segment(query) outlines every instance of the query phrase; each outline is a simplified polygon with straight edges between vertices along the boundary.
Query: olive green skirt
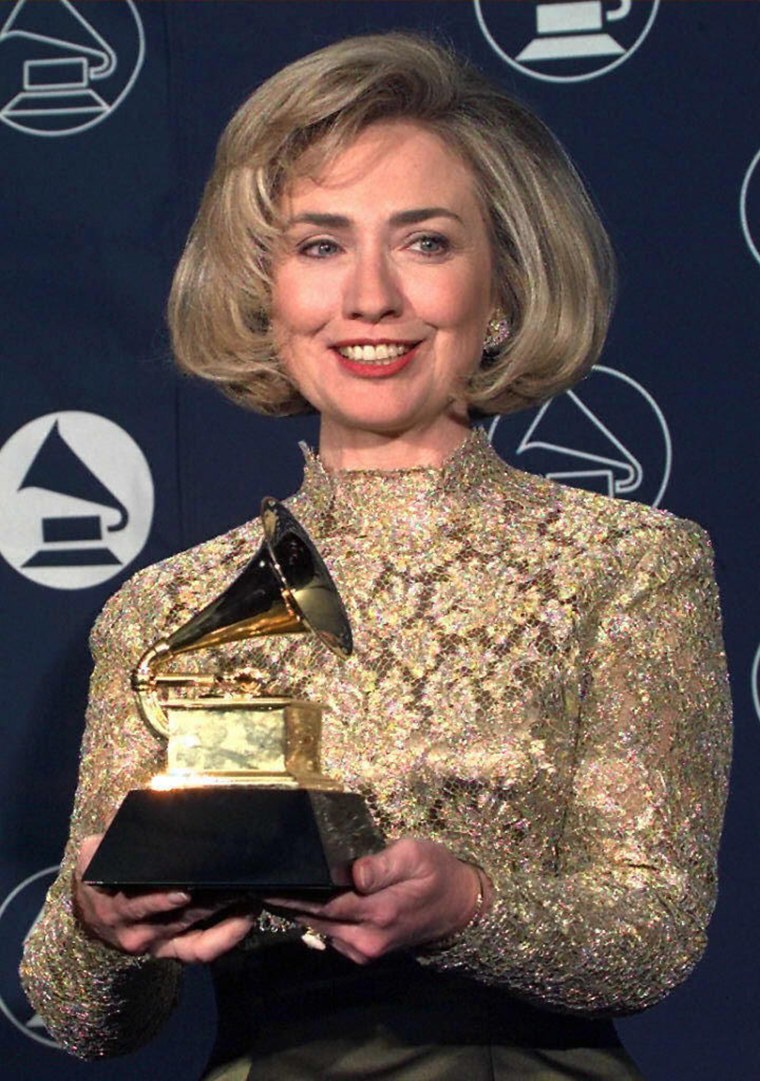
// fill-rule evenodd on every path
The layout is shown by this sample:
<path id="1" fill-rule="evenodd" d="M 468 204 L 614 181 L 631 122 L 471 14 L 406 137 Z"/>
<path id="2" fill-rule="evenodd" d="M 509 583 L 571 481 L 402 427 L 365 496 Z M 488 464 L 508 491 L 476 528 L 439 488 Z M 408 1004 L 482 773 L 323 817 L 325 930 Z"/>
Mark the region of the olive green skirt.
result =
<path id="1" fill-rule="evenodd" d="M 440 1081 L 560 1081 L 642 1081 L 642 1076 L 619 1042 L 611 1022 L 553 1014 L 520 1002 L 500 988 L 487 987 L 464 977 L 435 972 L 402 954 L 362 968 L 331 952 L 309 951 L 299 942 L 286 942 L 263 949 L 230 955 L 213 965 L 219 1013 L 218 1038 L 204 1081 Z"/>

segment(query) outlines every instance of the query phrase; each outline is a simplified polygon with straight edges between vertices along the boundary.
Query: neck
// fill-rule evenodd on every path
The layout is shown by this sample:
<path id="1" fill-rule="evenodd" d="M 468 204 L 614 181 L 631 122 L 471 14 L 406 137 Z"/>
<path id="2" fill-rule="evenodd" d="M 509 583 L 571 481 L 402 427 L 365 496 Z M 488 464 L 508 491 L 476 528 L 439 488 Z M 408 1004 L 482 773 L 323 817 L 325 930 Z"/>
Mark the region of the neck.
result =
<path id="1" fill-rule="evenodd" d="M 465 416 L 450 416 L 443 425 L 440 418 L 428 429 L 399 433 L 382 433 L 359 430 L 337 429 L 323 417 L 320 425 L 319 456 L 325 468 L 330 471 L 347 470 L 389 470 L 419 467 L 439 467 L 463 442 L 469 429 L 469 422 Z"/>

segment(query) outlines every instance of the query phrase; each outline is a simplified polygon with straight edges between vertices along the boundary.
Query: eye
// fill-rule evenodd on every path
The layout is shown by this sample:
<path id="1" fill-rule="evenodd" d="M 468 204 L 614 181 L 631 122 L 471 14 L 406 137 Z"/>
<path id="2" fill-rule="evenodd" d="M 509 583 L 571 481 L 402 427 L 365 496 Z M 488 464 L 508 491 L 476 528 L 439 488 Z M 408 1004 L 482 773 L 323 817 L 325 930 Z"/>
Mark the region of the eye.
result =
<path id="1" fill-rule="evenodd" d="M 298 253 L 310 258 L 321 259 L 327 258 L 335 254 L 340 250 L 339 246 L 335 241 L 324 238 L 320 238 L 307 241 L 298 246 Z"/>
<path id="2" fill-rule="evenodd" d="M 444 235 L 433 233 L 426 233 L 414 238 L 410 243 L 410 247 L 424 255 L 434 256 L 447 254 L 451 250 L 451 245 L 448 239 Z"/>

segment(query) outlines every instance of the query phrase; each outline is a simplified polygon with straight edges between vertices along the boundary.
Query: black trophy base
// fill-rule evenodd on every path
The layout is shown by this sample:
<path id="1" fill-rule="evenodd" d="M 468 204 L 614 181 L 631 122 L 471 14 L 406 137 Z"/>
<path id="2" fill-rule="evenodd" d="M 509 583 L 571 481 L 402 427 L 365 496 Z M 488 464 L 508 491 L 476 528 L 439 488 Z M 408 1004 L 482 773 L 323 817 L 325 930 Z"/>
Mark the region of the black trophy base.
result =
<path id="1" fill-rule="evenodd" d="M 110 888 L 133 889 L 243 890 L 264 895 L 330 894 L 351 884 L 350 866 L 356 857 L 379 850 L 383 843 L 361 796 L 346 792 L 235 786 L 166 790 L 136 790 L 128 793 L 83 876 L 86 883 Z"/>

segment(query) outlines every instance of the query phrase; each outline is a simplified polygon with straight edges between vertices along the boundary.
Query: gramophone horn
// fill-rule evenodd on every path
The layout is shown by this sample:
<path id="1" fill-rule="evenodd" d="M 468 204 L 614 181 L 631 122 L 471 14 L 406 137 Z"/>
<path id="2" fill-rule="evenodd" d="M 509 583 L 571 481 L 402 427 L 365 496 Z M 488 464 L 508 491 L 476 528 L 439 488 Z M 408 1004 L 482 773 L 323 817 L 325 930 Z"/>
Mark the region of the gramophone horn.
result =
<path id="1" fill-rule="evenodd" d="M 169 636 L 154 643 L 142 656 L 133 674 L 132 680 L 143 714 L 151 727 L 163 735 L 167 734 L 165 721 L 156 696 L 156 683 L 161 681 L 155 670 L 174 655 L 246 638 L 266 635 L 313 632 L 332 651 L 345 658 L 352 653 L 352 637 L 348 618 L 333 580 L 309 536 L 285 506 L 268 496 L 262 503 L 261 517 L 265 536 L 265 541 L 241 573 L 226 590 Z"/>
<path id="2" fill-rule="evenodd" d="M 330 574 L 308 535 L 284 505 L 269 497 L 263 501 L 261 513 L 265 541 L 246 567 L 224 592 L 165 640 L 171 654 L 195 650 L 217 644 L 262 635 L 313 632 L 334 652 L 346 658 L 352 651 L 351 631 L 346 613 Z"/>

